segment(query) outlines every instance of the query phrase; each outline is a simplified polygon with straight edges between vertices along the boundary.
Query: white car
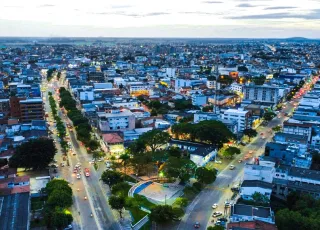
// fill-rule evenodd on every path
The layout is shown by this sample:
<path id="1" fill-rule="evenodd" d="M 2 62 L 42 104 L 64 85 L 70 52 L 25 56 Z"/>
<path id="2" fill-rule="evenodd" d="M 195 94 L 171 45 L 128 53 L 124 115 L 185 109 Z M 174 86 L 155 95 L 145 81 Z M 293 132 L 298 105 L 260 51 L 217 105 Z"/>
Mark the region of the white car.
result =
<path id="1" fill-rule="evenodd" d="M 218 207 L 218 204 L 214 203 L 216 204 L 213 204 L 212 208 L 215 209 Z"/>
<path id="2" fill-rule="evenodd" d="M 79 174 L 77 174 L 77 179 L 81 179 L 81 175 Z"/>
<path id="3" fill-rule="evenodd" d="M 91 164 L 94 164 L 95 162 L 96 161 L 92 160 L 88 162 Z"/>
<path id="4" fill-rule="evenodd" d="M 62 162 L 60 165 L 62 167 L 66 166 L 64 165 L 66 164 Z"/>
<path id="5" fill-rule="evenodd" d="M 218 164 L 222 164 L 222 161 L 218 160 L 216 160 L 215 163 Z"/>
<path id="6" fill-rule="evenodd" d="M 235 169 L 235 166 L 234 165 L 230 165 L 229 168 L 231 170 Z"/>
<path id="7" fill-rule="evenodd" d="M 217 217 L 222 215 L 224 214 L 220 211 L 216 211 L 218 212 L 214 212 L 212 216 L 215 217 Z"/>
<path id="8" fill-rule="evenodd" d="M 106 161 L 105 163 L 107 168 L 110 168 L 111 166 L 110 162 Z"/>

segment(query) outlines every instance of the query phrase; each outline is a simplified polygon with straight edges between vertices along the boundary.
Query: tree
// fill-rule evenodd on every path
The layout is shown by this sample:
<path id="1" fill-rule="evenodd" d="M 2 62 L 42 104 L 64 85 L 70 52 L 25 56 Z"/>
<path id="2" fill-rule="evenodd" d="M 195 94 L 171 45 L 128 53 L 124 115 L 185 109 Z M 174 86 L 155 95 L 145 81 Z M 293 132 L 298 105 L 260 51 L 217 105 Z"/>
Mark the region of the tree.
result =
<path id="1" fill-rule="evenodd" d="M 172 147 L 169 147 L 167 151 L 169 155 L 170 156 L 180 158 L 182 154 L 182 152 L 180 148 L 171 146 Z"/>
<path id="2" fill-rule="evenodd" d="M 175 205 L 181 207 L 186 207 L 188 204 L 188 199 L 183 197 L 178 197 L 175 201 L 173 205 L 174 207 Z"/>
<path id="3" fill-rule="evenodd" d="M 268 197 L 258 192 L 254 192 L 256 193 L 252 194 L 252 198 L 254 202 L 259 203 L 269 203 L 269 201 Z"/>
<path id="4" fill-rule="evenodd" d="M 125 198 L 121 196 L 116 196 L 112 195 L 112 197 L 111 195 L 109 199 L 109 203 L 111 207 L 111 208 L 118 211 L 121 219 L 122 219 L 122 213 L 123 209 L 125 206 Z"/>
<path id="5" fill-rule="evenodd" d="M 173 210 L 172 206 L 168 205 L 159 205 L 157 206 L 151 210 L 150 218 L 157 223 L 161 224 L 163 223 L 167 223 L 173 221 L 175 217 L 175 214 Z"/>
<path id="6" fill-rule="evenodd" d="M 119 160 L 121 160 L 121 164 L 122 164 L 124 168 L 124 172 L 126 175 L 126 170 L 128 165 L 130 161 L 130 155 L 126 153 L 121 155 L 120 154 Z"/>
<path id="7" fill-rule="evenodd" d="M 48 198 L 47 204 L 51 207 L 56 207 L 67 208 L 71 206 L 73 202 L 72 200 L 72 196 L 66 191 L 60 190 L 54 190 L 50 195 Z"/>
<path id="8" fill-rule="evenodd" d="M 100 143 L 95 140 L 90 140 L 87 144 L 86 146 L 91 150 L 93 151 L 97 149 L 99 149 L 97 148 L 101 145 L 98 144 Z"/>
<path id="9" fill-rule="evenodd" d="M 66 227 L 73 222 L 73 218 L 71 214 L 68 210 L 59 208 L 55 208 L 57 209 L 52 213 L 52 226 L 58 228 L 58 229 L 62 229 Z"/>
<path id="10" fill-rule="evenodd" d="M 59 191 L 63 191 L 67 192 L 71 197 L 72 195 L 72 190 L 68 184 L 68 182 L 64 180 L 58 179 L 54 179 L 47 183 L 46 188 L 46 192 L 48 196 L 50 196 L 52 192 L 56 190 Z"/>
<path id="11" fill-rule="evenodd" d="M 213 169 L 211 170 L 204 167 L 200 167 L 196 169 L 196 173 L 195 176 L 198 181 L 204 184 L 210 184 L 214 182 L 216 178 L 217 172 L 217 170 Z"/>
<path id="12" fill-rule="evenodd" d="M 281 126 L 279 125 L 274 127 L 271 129 L 275 132 L 280 132 L 281 130 Z"/>
<path id="13" fill-rule="evenodd" d="M 52 139 L 44 138 L 39 138 L 37 139 L 32 139 L 27 142 L 22 144 L 16 148 L 15 154 L 10 158 L 9 165 L 10 167 L 17 168 L 21 167 L 27 169 L 34 169 L 32 170 L 41 169 L 45 169 L 53 159 L 56 152 L 57 151 Z"/>
<path id="14" fill-rule="evenodd" d="M 128 183 L 124 182 L 119 182 L 121 183 L 118 183 L 112 186 L 111 191 L 111 192 L 113 195 L 126 197 L 128 194 L 128 192 L 131 187 Z"/>
<path id="15" fill-rule="evenodd" d="M 160 172 L 162 168 L 167 176 L 176 178 L 180 178 L 181 182 L 183 183 L 189 180 L 194 173 L 196 168 L 196 166 L 194 162 L 189 159 L 172 157 L 169 157 L 167 161 L 163 164 L 161 169 L 160 170 Z"/>
<path id="16" fill-rule="evenodd" d="M 131 144 L 130 144 L 127 149 L 126 152 L 130 157 L 129 163 L 134 169 L 138 175 L 139 175 L 145 171 L 152 162 L 152 156 L 149 151 L 148 153 L 146 150 L 146 143 L 140 138 Z"/>
<path id="17" fill-rule="evenodd" d="M 231 158 L 233 155 L 237 154 L 237 155 L 241 153 L 240 149 L 235 147 L 228 147 L 228 148 L 224 150 L 222 154 L 223 154 L 223 156 L 227 158 Z"/>
<path id="18" fill-rule="evenodd" d="M 139 139 L 145 143 L 146 147 L 148 147 L 150 148 L 152 153 L 153 153 L 159 148 L 165 144 L 170 140 L 170 136 L 167 132 L 163 132 L 163 131 L 157 129 L 153 129 L 153 130 L 147 132 L 141 135 Z"/>
<path id="19" fill-rule="evenodd" d="M 270 121 L 277 115 L 273 112 L 265 112 L 263 116 L 264 120 L 269 121 Z"/>
<path id="20" fill-rule="evenodd" d="M 224 227 L 217 225 L 215 226 L 211 226 L 207 227 L 207 230 L 224 230 Z"/>
<path id="21" fill-rule="evenodd" d="M 243 129 L 243 134 L 247 136 L 248 136 L 249 140 L 250 143 L 251 139 L 252 138 L 254 137 L 257 136 L 257 134 L 258 134 L 256 130 L 252 129 L 245 129 L 244 131 Z"/>
<path id="22" fill-rule="evenodd" d="M 105 156 L 106 155 L 105 152 L 101 151 L 96 151 L 92 152 L 92 154 L 93 159 L 96 159 L 94 160 L 99 159 Z"/>
<path id="23" fill-rule="evenodd" d="M 109 185 L 111 187 L 116 184 L 122 182 L 123 182 L 123 178 L 121 174 L 121 173 L 115 171 L 107 170 L 102 173 L 101 177 L 100 181 L 101 180 L 105 183 Z"/>

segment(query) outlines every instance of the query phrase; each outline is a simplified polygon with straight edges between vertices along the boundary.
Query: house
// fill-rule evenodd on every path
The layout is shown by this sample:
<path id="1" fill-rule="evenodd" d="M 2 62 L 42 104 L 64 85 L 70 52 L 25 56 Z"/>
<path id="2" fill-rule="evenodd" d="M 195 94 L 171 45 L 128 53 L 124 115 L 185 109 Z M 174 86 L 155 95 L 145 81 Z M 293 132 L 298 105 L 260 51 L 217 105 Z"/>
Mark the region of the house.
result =
<path id="1" fill-rule="evenodd" d="M 271 195 L 272 191 L 272 183 L 267 182 L 258 180 L 244 180 L 241 185 L 240 192 L 240 196 L 244 199 L 248 200 L 252 200 L 252 195 L 256 192 L 260 193 L 260 194 L 264 195 L 270 200 Z"/>
<path id="2" fill-rule="evenodd" d="M 252 180 L 256 181 L 256 180 L 272 183 L 273 179 L 273 175 L 275 171 L 275 169 L 276 168 L 267 166 L 252 164 L 246 164 L 244 168 L 244 180 Z"/>
<path id="3" fill-rule="evenodd" d="M 190 155 L 190 160 L 192 161 L 199 167 L 206 165 L 209 161 L 215 158 L 217 154 L 217 148 L 216 148 L 211 145 L 209 145 L 201 143 L 185 141 L 179 140 L 171 139 L 168 144 L 171 146 L 177 147 L 181 149 L 182 150 L 188 151 Z"/>
<path id="4" fill-rule="evenodd" d="M 251 221 L 245 221 L 229 223 L 227 225 L 227 230 L 277 230 L 277 226 L 274 224 L 265 222 L 258 220 L 255 220 Z"/>
<path id="5" fill-rule="evenodd" d="M 123 146 L 124 141 L 122 137 L 121 137 L 116 133 L 109 133 L 105 134 L 102 134 L 102 138 L 104 143 L 105 148 L 106 146 L 107 151 L 111 153 L 112 154 L 116 154 L 118 155 L 124 152 L 124 144 Z"/>
<path id="6" fill-rule="evenodd" d="M 275 224 L 275 221 L 274 214 L 271 209 L 272 208 L 262 207 L 257 207 L 249 205 L 235 204 L 234 203 L 231 207 L 230 220 L 231 223 L 237 222 L 258 220 L 264 222 L 272 224 Z"/>

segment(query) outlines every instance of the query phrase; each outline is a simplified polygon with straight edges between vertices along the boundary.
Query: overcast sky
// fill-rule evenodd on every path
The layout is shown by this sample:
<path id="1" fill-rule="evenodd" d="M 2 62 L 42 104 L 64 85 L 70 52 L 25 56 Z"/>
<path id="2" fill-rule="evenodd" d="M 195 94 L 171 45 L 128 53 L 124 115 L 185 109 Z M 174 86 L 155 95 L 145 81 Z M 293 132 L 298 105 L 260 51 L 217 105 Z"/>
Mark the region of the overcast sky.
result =
<path id="1" fill-rule="evenodd" d="M 49 37 L 53 36 L 108 37 L 216 37 L 257 38 L 266 37 L 277 38 L 299 36 L 311 38 L 320 38 L 320 0 L 185 0 L 14 0 L 8 1 L 0 0 L 0 36 L 38 36 Z"/>

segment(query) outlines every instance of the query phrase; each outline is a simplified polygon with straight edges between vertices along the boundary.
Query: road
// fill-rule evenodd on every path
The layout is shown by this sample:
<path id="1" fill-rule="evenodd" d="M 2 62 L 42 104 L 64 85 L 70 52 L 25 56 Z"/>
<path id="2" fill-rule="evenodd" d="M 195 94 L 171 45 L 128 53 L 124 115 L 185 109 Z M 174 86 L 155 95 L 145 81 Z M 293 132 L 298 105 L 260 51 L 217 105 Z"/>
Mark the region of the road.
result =
<path id="1" fill-rule="evenodd" d="M 211 225 L 212 215 L 213 211 L 222 211 L 222 212 L 227 214 L 229 210 L 224 210 L 224 203 L 226 200 L 230 200 L 233 193 L 230 188 L 234 185 L 241 183 L 243 175 L 244 166 L 246 162 L 253 163 L 253 158 L 245 160 L 241 163 L 238 162 L 239 159 L 243 159 L 244 155 L 245 155 L 252 151 L 252 157 L 263 155 L 266 143 L 272 141 L 273 133 L 269 131 L 273 126 L 282 125 L 288 117 L 284 116 L 284 113 L 291 113 L 294 106 L 293 104 L 299 102 L 295 99 L 294 103 L 287 103 L 287 107 L 282 110 L 281 116 L 280 114 L 271 121 L 269 122 L 267 126 L 261 126 L 257 128 L 258 135 L 246 146 L 241 148 L 241 154 L 233 159 L 229 164 L 235 165 L 236 169 L 230 170 L 228 166 L 223 170 L 219 172 L 216 180 L 213 184 L 208 186 L 200 192 L 190 205 L 187 208 L 186 213 L 182 220 L 177 227 L 178 230 L 194 229 L 194 223 L 199 221 L 200 225 L 199 229 L 204 230 Z M 218 205 L 218 209 L 213 210 L 211 206 L 216 202 Z"/>
<path id="2" fill-rule="evenodd" d="M 108 188 L 99 180 L 102 172 L 102 170 L 95 171 L 94 167 L 88 162 L 92 159 L 88 155 L 85 148 L 80 145 L 75 136 L 75 130 L 69 131 L 67 128 L 67 132 L 72 149 L 76 152 L 75 156 L 68 154 L 68 157 L 70 166 L 61 167 L 59 163 L 64 162 L 59 144 L 57 144 L 58 152 L 55 157 L 59 165 L 57 176 L 67 180 L 70 184 L 73 190 L 74 198 L 73 212 L 74 220 L 73 227 L 76 229 L 100 229 L 98 230 L 107 229 L 121 229 L 120 225 L 115 218 L 107 201 L 108 199 L 107 194 Z M 81 163 L 81 179 L 77 179 L 75 174 L 72 172 L 74 167 L 78 162 Z M 47 89 L 52 92 L 55 97 L 54 89 L 60 87 L 60 82 L 53 80 Z M 67 117 L 63 114 L 59 108 L 59 115 L 65 124 L 71 123 Z M 47 93 L 44 93 L 46 100 L 45 109 L 49 114 L 50 110 Z M 90 171 L 90 177 L 85 177 L 83 173 L 84 168 L 88 168 Z M 54 130 L 53 138 L 58 142 L 58 138 Z M 87 200 L 83 199 L 86 195 Z M 42 84 L 46 84 L 45 80 Z M 92 212 L 93 217 L 90 216 Z"/>

